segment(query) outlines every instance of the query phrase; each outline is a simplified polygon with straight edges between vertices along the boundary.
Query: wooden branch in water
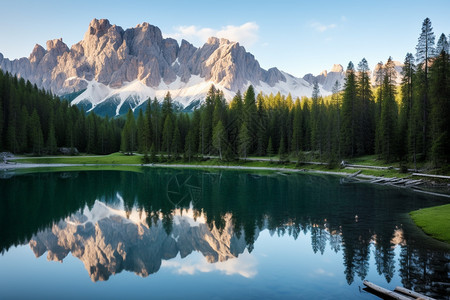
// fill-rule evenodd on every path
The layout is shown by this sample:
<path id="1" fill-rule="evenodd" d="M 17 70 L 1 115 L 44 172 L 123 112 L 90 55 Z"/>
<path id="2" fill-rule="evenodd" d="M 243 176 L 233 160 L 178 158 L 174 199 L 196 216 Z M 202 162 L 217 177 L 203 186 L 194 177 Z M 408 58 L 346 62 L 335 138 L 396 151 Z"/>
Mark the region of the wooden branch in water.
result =
<path id="1" fill-rule="evenodd" d="M 358 175 L 363 171 L 360 170 L 348 176 L 348 178 L 352 178 L 357 176 Z"/>
<path id="2" fill-rule="evenodd" d="M 429 174 L 417 173 L 413 173 L 410 175 L 415 176 L 431 177 L 433 178 L 450 179 L 450 176 L 438 175 Z"/>
<path id="3" fill-rule="evenodd" d="M 401 300 L 411 300 L 411 298 L 404 296 L 393 291 L 391 291 L 376 285 L 368 281 L 364 280 L 363 283 L 364 285 L 373 290 L 377 292 L 390 297 L 394 299 Z"/>
<path id="4" fill-rule="evenodd" d="M 430 300 L 435 300 L 435 299 L 421 294 L 405 288 L 397 286 L 394 290 L 395 291 L 402 293 L 409 296 L 414 297 L 417 299 Z"/>

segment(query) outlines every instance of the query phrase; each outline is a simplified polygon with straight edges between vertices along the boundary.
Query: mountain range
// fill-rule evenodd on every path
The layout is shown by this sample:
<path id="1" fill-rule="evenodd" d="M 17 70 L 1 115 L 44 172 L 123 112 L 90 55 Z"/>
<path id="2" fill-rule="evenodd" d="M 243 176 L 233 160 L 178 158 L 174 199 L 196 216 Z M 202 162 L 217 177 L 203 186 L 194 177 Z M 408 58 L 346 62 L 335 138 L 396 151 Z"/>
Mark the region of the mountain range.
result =
<path id="1" fill-rule="evenodd" d="M 36 85 L 66 99 L 88 111 L 93 111 L 100 115 L 116 116 L 126 113 L 129 109 L 144 108 L 147 99 L 156 97 L 160 102 L 169 91 L 173 99 L 180 107 L 191 109 L 200 104 L 212 84 L 223 92 L 226 99 L 230 101 L 237 91 L 245 91 L 249 85 L 253 85 L 256 92 L 290 94 L 294 97 L 311 96 L 314 81 L 319 83 L 322 95 L 329 95 L 336 80 L 342 84 L 345 76 L 342 65 L 334 65 L 330 72 L 325 71 L 317 76 L 308 74 L 301 78 L 295 77 L 276 68 L 263 69 L 253 55 L 237 42 L 212 37 L 199 49 L 184 39 L 180 44 L 173 38 L 163 38 L 161 30 L 157 27 L 144 22 L 135 27 L 124 30 L 119 26 L 113 25 L 106 19 L 92 19 L 83 39 L 69 48 L 61 38 L 47 41 L 46 49 L 37 44 L 28 58 L 9 60 L 0 53 L 0 68 L 27 80 Z"/>

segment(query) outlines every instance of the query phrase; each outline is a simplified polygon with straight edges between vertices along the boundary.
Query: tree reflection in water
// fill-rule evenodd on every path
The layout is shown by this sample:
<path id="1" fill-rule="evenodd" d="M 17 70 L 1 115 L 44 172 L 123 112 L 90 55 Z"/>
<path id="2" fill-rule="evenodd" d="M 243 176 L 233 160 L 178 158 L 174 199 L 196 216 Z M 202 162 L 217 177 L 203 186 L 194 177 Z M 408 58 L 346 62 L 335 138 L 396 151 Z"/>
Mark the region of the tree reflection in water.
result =
<path id="1" fill-rule="evenodd" d="M 406 288 L 443 295 L 445 286 L 434 285 L 435 282 L 449 282 L 449 249 L 443 245 L 425 240 L 412 225 L 407 215 L 409 211 L 442 203 L 440 199 L 427 197 L 410 192 L 362 184 L 342 185 L 337 177 L 296 174 L 286 176 L 272 173 L 260 174 L 233 171 L 209 172 L 194 170 L 177 171 L 151 168 L 136 172 L 105 171 L 40 173 L 16 176 L 0 180 L 1 199 L 0 206 L 0 247 L 2 254 L 12 246 L 31 242 L 37 256 L 51 250 L 59 260 L 71 251 L 87 251 L 83 245 L 67 247 L 51 248 L 49 240 L 58 238 L 52 233 L 52 225 L 67 229 L 68 223 L 104 202 L 107 208 L 122 207 L 124 220 L 110 218 L 109 224 L 104 220 L 94 226 L 109 226 L 116 229 L 103 236 L 112 243 L 105 242 L 105 246 L 114 244 L 117 253 L 112 253 L 115 266 L 99 263 L 92 267 L 93 280 L 108 279 L 109 275 L 124 270 L 132 270 L 143 276 L 158 271 L 162 260 L 174 257 L 179 253 L 183 258 L 193 251 L 200 251 L 211 262 L 230 259 L 239 255 L 246 249 L 251 253 L 260 231 L 267 229 L 272 233 L 282 236 L 287 235 L 297 239 L 301 232 L 310 233 L 312 250 L 318 255 L 323 254 L 328 245 L 333 252 L 342 252 L 347 283 L 351 284 L 357 277 L 363 280 L 369 272 L 370 256 L 374 257 L 376 271 L 390 282 L 397 271 Z M 94 227 L 86 224 L 71 233 L 88 237 L 97 234 Z M 203 219 L 205 223 L 194 230 L 180 216 L 187 213 L 192 220 Z M 143 227 L 139 229 L 135 224 L 123 222 L 137 215 Z M 400 246 L 399 267 L 396 271 L 395 246 Z M 126 259 L 120 258 L 120 249 L 128 251 Z M 122 224 L 122 233 L 114 220 Z M 205 235 L 211 239 L 206 244 Z M 139 252 L 139 249 L 153 249 Z"/>

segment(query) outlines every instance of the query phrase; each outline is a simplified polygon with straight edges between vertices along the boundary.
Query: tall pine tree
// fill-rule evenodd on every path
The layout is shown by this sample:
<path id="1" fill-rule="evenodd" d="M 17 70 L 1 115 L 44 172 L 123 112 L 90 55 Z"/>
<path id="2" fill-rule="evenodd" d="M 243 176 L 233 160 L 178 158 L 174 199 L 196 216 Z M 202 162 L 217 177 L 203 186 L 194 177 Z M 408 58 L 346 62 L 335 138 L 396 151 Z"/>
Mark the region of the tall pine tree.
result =
<path id="1" fill-rule="evenodd" d="M 443 32 L 438 40 L 436 47 L 436 55 L 439 56 L 443 50 L 445 52 L 448 54 L 449 52 L 449 43 L 445 34 Z"/>
<path id="2" fill-rule="evenodd" d="M 387 162 L 391 162 L 397 154 L 397 136 L 397 117 L 398 111 L 397 104 L 395 100 L 396 92 L 396 76 L 395 65 L 390 56 L 385 65 L 385 74 L 383 82 L 383 99 L 382 104 L 380 124 L 381 148 L 381 155 Z"/>
<path id="3" fill-rule="evenodd" d="M 358 155 L 361 155 L 373 153 L 373 146 L 375 138 L 374 134 L 375 130 L 375 125 L 373 101 L 373 96 L 370 79 L 370 71 L 367 60 L 364 57 L 358 65 L 357 82 L 357 86 L 356 93 L 357 95 L 355 109 L 355 122 L 356 120 L 355 129 L 356 151 Z"/>
<path id="4" fill-rule="evenodd" d="M 133 111 L 129 109 L 124 127 L 122 131 L 121 148 L 122 152 L 126 153 L 129 155 L 133 155 L 133 151 L 135 150 L 137 145 L 136 132 L 136 125 L 134 116 Z"/>
<path id="5" fill-rule="evenodd" d="M 411 53 L 407 53 L 402 70 L 402 74 L 401 93 L 402 97 L 399 120 L 399 154 L 402 160 L 410 151 L 414 164 L 414 168 L 416 168 L 416 128 L 414 128 L 412 108 L 413 108 L 413 99 L 414 95 L 413 91 L 413 81 L 415 70 L 414 58 Z"/>
<path id="6" fill-rule="evenodd" d="M 432 108 L 431 113 L 432 144 L 431 151 L 432 159 L 437 167 L 440 163 L 447 164 L 450 162 L 450 85 L 450 63 L 449 54 L 444 51 L 442 51 L 439 56 L 435 59 L 431 68 L 430 69 L 430 92 Z"/>
<path id="7" fill-rule="evenodd" d="M 425 159 L 427 157 L 428 147 L 428 128 L 429 122 L 428 118 L 429 110 L 429 83 L 428 85 L 429 77 L 428 71 L 429 67 L 429 59 L 435 55 L 435 50 L 434 45 L 435 41 L 435 37 L 430 19 L 426 18 L 423 22 L 422 26 L 422 30 L 418 40 L 418 43 L 416 47 L 417 52 L 416 55 L 417 62 L 419 63 L 419 68 L 424 68 L 423 79 L 423 83 L 424 85 L 420 97 L 422 100 L 422 139 L 423 155 Z"/>
<path id="8" fill-rule="evenodd" d="M 357 94 L 356 85 L 356 76 L 353 63 L 349 62 L 346 72 L 346 76 L 343 93 L 342 102 L 342 125 L 341 129 L 342 143 L 342 152 L 345 156 L 349 156 L 353 157 L 356 153 L 355 149 L 356 149 L 355 137 L 357 128 L 356 103 Z"/>

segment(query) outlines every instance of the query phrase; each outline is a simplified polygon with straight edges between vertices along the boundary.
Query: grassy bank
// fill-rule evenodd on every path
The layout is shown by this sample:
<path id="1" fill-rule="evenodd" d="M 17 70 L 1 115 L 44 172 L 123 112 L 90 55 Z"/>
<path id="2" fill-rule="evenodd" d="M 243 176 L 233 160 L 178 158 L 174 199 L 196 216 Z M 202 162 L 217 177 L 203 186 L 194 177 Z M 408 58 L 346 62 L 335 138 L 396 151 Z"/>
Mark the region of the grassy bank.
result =
<path id="1" fill-rule="evenodd" d="M 439 206 L 428 208 L 422 209 L 415 211 L 409 213 L 416 224 L 416 225 L 420 227 L 425 233 L 438 240 L 443 241 L 450 244 L 450 204 Z"/>
<path id="2" fill-rule="evenodd" d="M 132 155 L 134 156 L 125 155 L 121 153 L 112 153 L 114 154 L 99 156 L 72 156 L 38 157 L 33 157 L 17 159 L 16 162 L 21 163 L 46 164 L 106 164 L 110 165 L 119 164 L 141 164 L 141 160 L 142 156 Z"/>
<path id="3" fill-rule="evenodd" d="M 255 160 L 245 160 L 225 161 L 215 158 L 196 159 L 189 162 L 182 159 L 166 161 L 164 160 L 158 163 L 170 165 L 174 164 L 178 164 L 198 166 L 228 166 L 274 168 L 297 169 L 302 169 L 314 171 L 322 171 L 346 173 L 350 174 L 355 172 L 360 169 L 355 169 L 347 168 L 343 169 L 338 166 L 331 167 L 327 165 L 304 164 L 299 166 L 294 162 L 288 162 L 286 163 L 280 162 L 276 156 L 270 161 L 265 157 L 263 161 Z M 114 154 L 99 156 L 67 156 L 45 157 L 25 157 L 15 160 L 19 163 L 46 164 L 87 164 L 110 165 L 133 164 L 138 165 L 142 164 L 142 155 L 135 155 L 131 156 L 120 153 L 112 153 Z M 399 178 L 408 176 L 409 174 L 400 172 L 394 169 L 377 170 L 371 169 L 363 169 L 361 174 L 382 177 L 395 177 Z M 378 166 L 383 165 L 372 156 L 367 156 L 358 159 L 357 163 L 369 165 L 369 164 Z M 252 159 L 258 159 L 256 156 Z"/>

